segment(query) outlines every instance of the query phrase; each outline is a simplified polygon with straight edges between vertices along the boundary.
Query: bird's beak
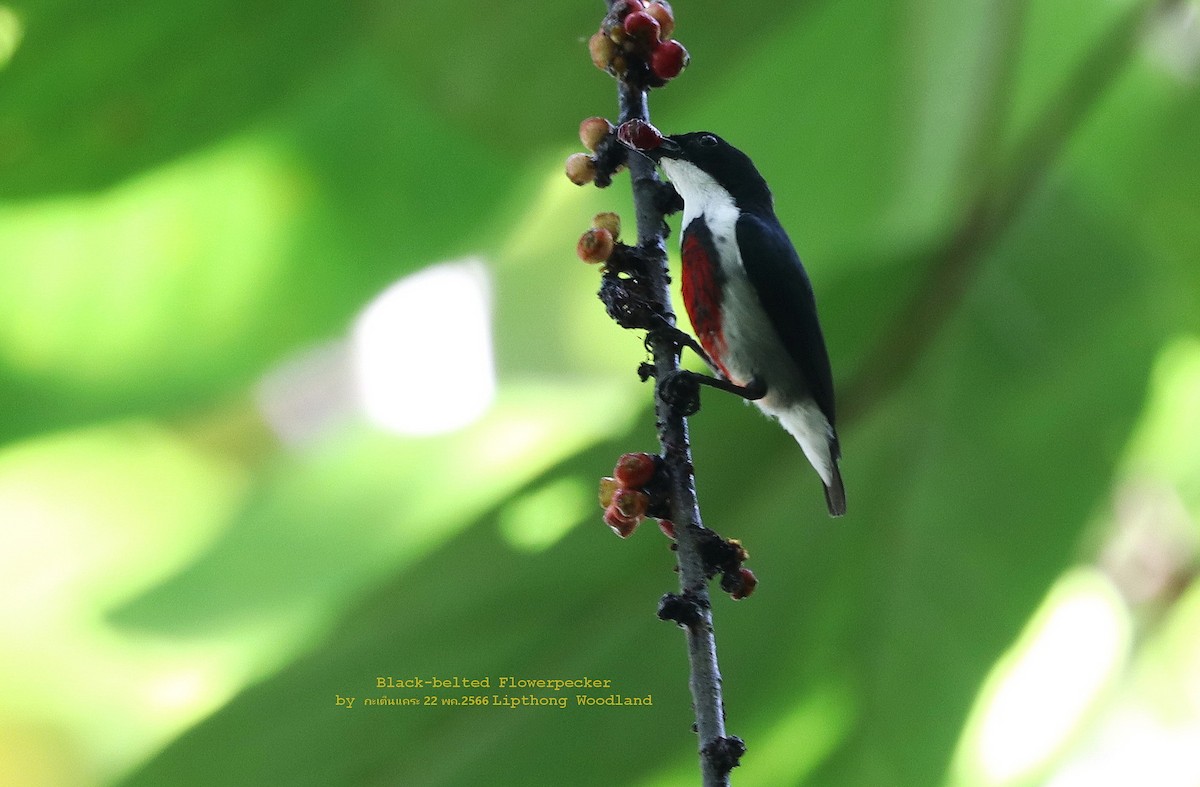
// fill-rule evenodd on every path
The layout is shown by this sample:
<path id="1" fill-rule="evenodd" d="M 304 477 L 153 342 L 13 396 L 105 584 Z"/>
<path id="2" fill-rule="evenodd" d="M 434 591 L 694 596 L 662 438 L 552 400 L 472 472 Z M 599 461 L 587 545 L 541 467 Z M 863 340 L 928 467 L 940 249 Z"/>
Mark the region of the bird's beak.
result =
<path id="1" fill-rule="evenodd" d="M 662 141 L 658 147 L 644 152 L 648 157 L 657 162 L 663 159 L 669 159 L 678 158 L 682 153 L 682 148 L 672 137 L 664 137 Z"/>

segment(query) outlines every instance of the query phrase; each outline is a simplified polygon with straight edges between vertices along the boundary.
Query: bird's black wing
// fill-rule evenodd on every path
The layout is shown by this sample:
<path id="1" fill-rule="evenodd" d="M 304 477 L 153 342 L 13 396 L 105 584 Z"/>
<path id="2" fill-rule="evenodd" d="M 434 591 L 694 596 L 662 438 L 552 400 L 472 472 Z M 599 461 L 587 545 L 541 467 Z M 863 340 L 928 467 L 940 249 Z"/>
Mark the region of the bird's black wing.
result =
<path id="1" fill-rule="evenodd" d="M 811 283 L 791 242 L 777 222 L 772 223 L 748 213 L 742 213 L 737 221 L 736 234 L 746 272 L 784 346 L 801 372 L 810 394 L 831 425 L 835 423 L 835 407 L 831 367 L 819 321 Z"/>

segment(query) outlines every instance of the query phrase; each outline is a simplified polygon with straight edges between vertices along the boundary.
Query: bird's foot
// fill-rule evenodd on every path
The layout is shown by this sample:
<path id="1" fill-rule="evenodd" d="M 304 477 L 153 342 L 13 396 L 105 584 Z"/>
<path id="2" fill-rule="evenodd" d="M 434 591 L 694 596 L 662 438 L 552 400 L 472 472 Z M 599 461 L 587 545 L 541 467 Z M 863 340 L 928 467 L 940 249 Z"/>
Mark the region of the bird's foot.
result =
<path id="1" fill-rule="evenodd" d="M 684 370 L 677 370 L 658 380 L 657 391 L 658 397 L 685 417 L 695 414 L 700 408 L 699 388 L 700 384 L 699 379 L 705 376 Z"/>
<path id="2" fill-rule="evenodd" d="M 731 393 L 748 401 L 754 401 L 762 399 L 767 394 L 767 387 L 762 381 L 756 378 L 743 386 L 723 377 L 717 378 L 697 374 L 697 383 Z"/>
<path id="3" fill-rule="evenodd" d="M 767 393 L 767 386 L 756 378 L 746 385 L 740 385 L 724 378 L 712 377 L 687 370 L 676 370 L 659 381 L 659 395 L 666 402 L 678 408 L 686 415 L 691 415 L 699 410 L 699 387 L 703 385 L 733 394 L 749 401 L 762 399 Z"/>

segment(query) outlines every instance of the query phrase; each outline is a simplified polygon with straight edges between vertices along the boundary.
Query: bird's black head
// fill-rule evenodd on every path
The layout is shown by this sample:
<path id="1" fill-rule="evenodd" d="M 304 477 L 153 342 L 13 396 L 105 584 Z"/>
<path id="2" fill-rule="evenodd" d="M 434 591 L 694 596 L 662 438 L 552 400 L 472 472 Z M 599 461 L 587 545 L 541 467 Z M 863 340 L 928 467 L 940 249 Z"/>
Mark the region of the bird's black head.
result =
<path id="1" fill-rule="evenodd" d="M 686 201 L 688 197 L 687 190 L 695 178 L 690 177 L 690 165 L 706 175 L 731 195 L 740 208 L 772 208 L 772 198 L 768 186 L 748 156 L 715 134 L 708 132 L 694 132 L 662 137 L 649 124 L 626 131 L 623 126 L 621 138 L 627 145 L 657 162 L 672 180 Z M 677 161 L 685 166 L 677 166 Z"/>

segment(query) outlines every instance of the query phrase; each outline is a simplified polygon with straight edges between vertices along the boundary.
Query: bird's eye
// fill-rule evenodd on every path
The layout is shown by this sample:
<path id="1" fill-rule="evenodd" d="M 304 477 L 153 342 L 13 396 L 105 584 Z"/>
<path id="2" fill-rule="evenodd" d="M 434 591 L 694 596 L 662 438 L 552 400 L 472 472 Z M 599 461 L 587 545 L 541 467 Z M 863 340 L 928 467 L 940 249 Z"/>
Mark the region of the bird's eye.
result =
<path id="1" fill-rule="evenodd" d="M 716 137 L 710 134 L 706 134 L 699 138 L 699 144 L 704 147 L 712 147 L 718 144 Z"/>

